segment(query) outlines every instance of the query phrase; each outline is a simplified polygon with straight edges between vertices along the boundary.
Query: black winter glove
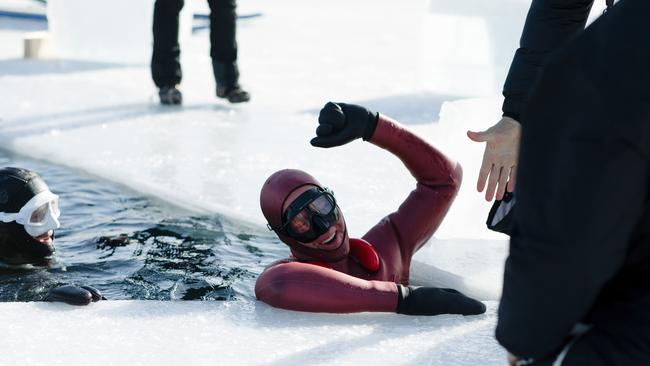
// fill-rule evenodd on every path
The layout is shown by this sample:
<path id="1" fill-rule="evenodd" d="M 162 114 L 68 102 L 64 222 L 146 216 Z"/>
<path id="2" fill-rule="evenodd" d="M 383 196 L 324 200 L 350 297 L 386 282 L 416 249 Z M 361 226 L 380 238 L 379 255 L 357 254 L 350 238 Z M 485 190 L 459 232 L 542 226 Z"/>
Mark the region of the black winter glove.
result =
<path id="1" fill-rule="evenodd" d="M 61 286 L 50 290 L 43 301 L 58 302 L 63 302 L 72 305 L 88 305 L 89 303 L 107 299 L 101 295 L 101 291 L 89 286 Z"/>
<path id="2" fill-rule="evenodd" d="M 316 131 L 317 136 L 311 140 L 311 144 L 316 147 L 331 147 L 343 145 L 360 137 L 368 141 L 372 136 L 376 128 L 378 115 L 361 106 L 350 104 L 329 102 L 320 110 L 319 121 L 319 125 Z"/>
<path id="3" fill-rule="evenodd" d="M 405 286 L 398 284 L 398 303 L 396 312 L 400 314 L 413 315 L 429 315 L 450 314 L 477 315 L 485 312 L 486 308 L 484 304 L 466 296 L 456 290 L 431 287 Z"/>

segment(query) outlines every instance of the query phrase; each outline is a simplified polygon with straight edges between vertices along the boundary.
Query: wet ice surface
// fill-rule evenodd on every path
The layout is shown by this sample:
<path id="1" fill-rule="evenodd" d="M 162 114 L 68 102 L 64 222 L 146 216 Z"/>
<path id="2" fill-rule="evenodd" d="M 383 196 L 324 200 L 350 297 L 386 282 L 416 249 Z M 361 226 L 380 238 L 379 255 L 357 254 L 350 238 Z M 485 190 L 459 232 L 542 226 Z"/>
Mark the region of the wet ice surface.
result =
<path id="1" fill-rule="evenodd" d="M 263 233 L 266 237 L 258 235 L 254 229 L 217 215 L 198 215 L 163 202 L 153 197 L 145 197 L 126 188 L 65 167 L 8 154 L 0 150 L 0 166 L 20 166 L 39 172 L 54 192 L 60 195 L 62 215 L 60 219 L 62 227 L 56 231 L 56 253 L 47 266 L 15 266 L 3 265 L 0 269 L 0 301 L 34 301 L 42 299 L 51 287 L 70 284 L 95 286 L 110 300 L 130 299 L 149 300 L 218 300 L 253 299 L 252 289 L 256 278 L 263 268 L 262 263 L 278 258 L 277 241 Z"/>
<path id="2" fill-rule="evenodd" d="M 81 309 L 62 304 L 28 303 L 0 303 L 0 321 L 4 324 L 1 348 L 6 364 L 85 364 L 90 357 L 96 364 L 123 365 L 176 365 L 180 364 L 209 365 L 435 365 L 445 366 L 504 365 L 505 355 L 493 339 L 495 302 L 489 302 L 487 315 L 468 317 L 455 316 L 417 317 L 378 313 L 340 315 L 324 314 L 309 314 L 273 309 L 263 304 L 246 302 L 203 302 L 110 301 L 93 304 Z M 29 321 L 16 321 L 17 314 Z"/>

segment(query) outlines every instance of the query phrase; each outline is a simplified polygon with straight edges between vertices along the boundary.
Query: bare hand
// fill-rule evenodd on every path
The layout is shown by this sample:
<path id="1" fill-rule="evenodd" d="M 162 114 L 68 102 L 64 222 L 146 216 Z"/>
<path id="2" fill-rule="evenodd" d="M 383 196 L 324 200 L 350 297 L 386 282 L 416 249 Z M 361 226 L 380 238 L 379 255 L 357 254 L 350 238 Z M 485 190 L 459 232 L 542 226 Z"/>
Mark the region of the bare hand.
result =
<path id="1" fill-rule="evenodd" d="M 515 366 L 518 360 L 518 358 L 509 352 L 508 351 L 507 357 L 509 366 Z"/>
<path id="2" fill-rule="evenodd" d="M 485 196 L 487 201 L 491 201 L 494 196 L 498 200 L 502 199 L 507 188 L 508 192 L 514 192 L 516 180 L 518 155 L 521 132 L 521 126 L 519 122 L 509 117 L 503 117 L 500 121 L 485 131 L 481 132 L 468 131 L 467 134 L 470 139 L 476 142 L 487 142 L 479 175 L 477 185 L 477 190 L 482 193 L 487 181 L 487 188 Z"/>

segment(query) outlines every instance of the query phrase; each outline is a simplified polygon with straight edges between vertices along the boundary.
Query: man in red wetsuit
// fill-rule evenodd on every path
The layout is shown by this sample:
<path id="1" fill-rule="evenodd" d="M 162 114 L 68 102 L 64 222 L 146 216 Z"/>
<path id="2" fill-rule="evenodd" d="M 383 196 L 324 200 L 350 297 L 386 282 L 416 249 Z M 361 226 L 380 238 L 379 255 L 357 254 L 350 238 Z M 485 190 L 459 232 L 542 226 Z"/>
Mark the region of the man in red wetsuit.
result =
<path id="1" fill-rule="evenodd" d="M 281 170 L 270 176 L 262 188 L 260 200 L 262 211 L 268 221 L 268 225 L 291 250 L 292 257 L 271 264 L 258 278 L 255 289 L 257 298 L 275 307 L 300 311 L 342 313 L 370 311 L 391 312 L 413 315 L 461 314 L 466 315 L 485 313 L 485 305 L 452 289 L 408 286 L 410 265 L 413 254 L 427 242 L 443 220 L 459 188 L 462 175 L 461 168 L 424 140 L 397 122 L 356 105 L 329 102 L 320 112 L 317 136 L 311 142 L 312 146 L 323 147 L 341 146 L 360 137 L 396 155 L 417 180 L 417 185 L 397 211 L 386 216 L 360 239 L 349 238 L 345 221 L 332 193 L 308 173 L 298 170 Z"/>

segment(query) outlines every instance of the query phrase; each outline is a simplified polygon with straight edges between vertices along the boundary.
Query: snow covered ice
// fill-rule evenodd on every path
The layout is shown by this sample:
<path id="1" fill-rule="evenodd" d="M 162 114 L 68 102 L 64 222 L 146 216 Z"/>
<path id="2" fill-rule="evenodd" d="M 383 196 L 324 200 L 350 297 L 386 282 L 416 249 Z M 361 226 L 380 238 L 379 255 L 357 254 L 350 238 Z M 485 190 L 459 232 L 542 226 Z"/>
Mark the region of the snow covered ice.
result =
<path id="1" fill-rule="evenodd" d="M 488 312 L 481 316 L 410 317 L 391 314 L 310 314 L 277 310 L 258 302 L 172 302 L 108 301 L 81 308 L 45 303 L 0 303 L 0 322 L 5 325 L 0 364 L 79 364 L 93 358 L 101 364 L 217 364 L 295 365 L 308 364 L 505 365 L 505 353 L 492 338 L 508 238 L 488 231 L 484 223 L 490 206 L 474 188 L 484 147 L 467 139 L 465 130 L 483 130 L 500 118 L 501 86 L 520 33 L 529 2 L 524 0 L 474 1 L 415 0 L 397 3 L 386 0 L 331 1 L 279 0 L 239 0 L 239 14 L 262 14 L 238 20 L 238 35 L 241 82 L 253 94 L 251 103 L 234 106 L 216 99 L 209 54 L 208 31 L 199 31 L 182 39 L 183 108 L 160 107 L 147 63 L 122 46 L 102 43 L 104 55 L 89 56 L 74 42 L 65 46 L 64 59 L 21 60 L 25 23 L 0 17 L 0 148 L 80 169 L 197 212 L 215 212 L 265 228 L 258 201 L 261 184 L 273 171 L 288 167 L 307 170 L 336 192 L 353 237 L 362 234 L 383 216 L 396 208 L 415 183 L 396 157 L 360 141 L 327 151 L 309 146 L 320 107 L 329 100 L 361 104 L 406 123 L 464 166 L 464 183 L 454 205 L 434 239 L 415 256 L 411 278 L 415 284 L 451 286 L 487 302 Z M 122 5 L 102 10 L 102 19 L 124 19 L 99 25 L 113 24 L 115 33 L 124 34 L 130 18 L 150 19 L 151 0 L 125 19 Z M 133 38 L 143 40 L 142 50 L 151 51 L 142 24 L 135 24 Z M 87 23 L 83 37 L 112 31 Z M 197 11 L 206 11 L 205 1 L 186 1 Z M 59 7 L 67 1 L 51 1 Z"/>

